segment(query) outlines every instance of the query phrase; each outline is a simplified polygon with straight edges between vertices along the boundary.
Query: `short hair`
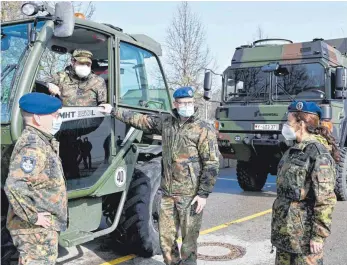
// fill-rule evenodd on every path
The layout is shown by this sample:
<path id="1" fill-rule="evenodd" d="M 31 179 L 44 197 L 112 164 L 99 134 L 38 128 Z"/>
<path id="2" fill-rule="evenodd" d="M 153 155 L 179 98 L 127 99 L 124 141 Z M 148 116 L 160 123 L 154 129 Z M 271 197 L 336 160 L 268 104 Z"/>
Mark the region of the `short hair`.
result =
<path id="1" fill-rule="evenodd" d="M 23 118 L 24 123 L 27 124 L 29 122 L 31 122 L 30 118 L 32 118 L 34 114 L 26 112 L 27 111 L 21 110 L 21 114 Z"/>

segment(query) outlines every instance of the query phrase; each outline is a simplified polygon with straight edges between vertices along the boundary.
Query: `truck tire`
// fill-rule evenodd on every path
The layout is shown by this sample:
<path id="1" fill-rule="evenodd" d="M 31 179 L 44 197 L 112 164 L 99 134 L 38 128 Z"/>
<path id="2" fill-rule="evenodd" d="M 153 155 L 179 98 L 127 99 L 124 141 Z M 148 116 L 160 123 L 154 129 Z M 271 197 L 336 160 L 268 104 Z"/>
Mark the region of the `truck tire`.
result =
<path id="1" fill-rule="evenodd" d="M 237 164 L 237 178 L 239 186 L 245 191 L 261 191 L 265 184 L 267 179 L 268 172 L 261 163 L 251 162 L 238 161 Z"/>
<path id="2" fill-rule="evenodd" d="M 337 165 L 337 176 L 335 188 L 335 193 L 337 197 L 338 200 L 343 201 L 347 201 L 347 147 L 345 147 L 341 149 L 340 156 L 340 161 Z"/>
<path id="3" fill-rule="evenodd" d="M 161 254 L 161 250 L 159 240 L 159 233 L 158 228 L 160 201 L 162 196 L 160 188 L 161 176 L 161 158 L 155 158 L 150 161 L 136 166 L 134 170 L 133 178 L 131 182 L 121 218 L 117 230 L 122 232 L 124 240 L 120 240 L 123 244 L 123 251 L 141 256 L 142 257 L 151 257 L 155 255 Z"/>

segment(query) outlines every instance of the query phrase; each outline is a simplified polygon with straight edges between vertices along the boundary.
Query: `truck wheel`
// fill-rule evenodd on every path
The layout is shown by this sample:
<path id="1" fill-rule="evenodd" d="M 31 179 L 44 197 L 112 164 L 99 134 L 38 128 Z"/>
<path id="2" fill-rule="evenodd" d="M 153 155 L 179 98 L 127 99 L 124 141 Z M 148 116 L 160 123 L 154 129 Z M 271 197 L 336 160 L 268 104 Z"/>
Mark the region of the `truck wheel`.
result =
<path id="1" fill-rule="evenodd" d="M 237 179 L 240 187 L 245 191 L 261 191 L 266 182 L 268 173 L 268 170 L 265 169 L 264 166 L 259 163 L 251 162 L 238 161 L 237 164 Z"/>
<path id="2" fill-rule="evenodd" d="M 340 161 L 337 165 L 337 176 L 335 188 L 335 193 L 337 197 L 338 200 L 343 201 L 347 201 L 347 147 L 343 147 L 345 148 L 341 149 L 340 156 L 341 156 Z"/>
<path id="3" fill-rule="evenodd" d="M 161 158 L 154 158 L 153 160 L 136 166 L 134 170 L 133 178 L 130 185 L 122 216 L 117 230 L 122 232 L 123 240 L 118 240 L 124 244 L 122 248 L 127 252 L 138 255 L 142 257 L 151 257 L 155 255 L 161 254 L 159 239 L 159 231 L 158 227 L 160 202 L 162 196 L 160 188 L 161 176 Z"/>

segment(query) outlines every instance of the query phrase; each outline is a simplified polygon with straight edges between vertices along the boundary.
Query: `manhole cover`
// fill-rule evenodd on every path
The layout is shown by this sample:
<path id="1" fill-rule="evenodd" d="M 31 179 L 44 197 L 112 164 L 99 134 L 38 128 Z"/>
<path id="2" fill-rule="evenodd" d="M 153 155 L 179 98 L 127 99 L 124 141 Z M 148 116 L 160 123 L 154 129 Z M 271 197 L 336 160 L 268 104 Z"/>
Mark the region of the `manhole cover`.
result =
<path id="1" fill-rule="evenodd" d="M 200 242 L 202 243 L 198 243 L 198 247 L 214 247 L 223 248 L 227 249 L 227 253 L 228 254 L 216 255 L 210 255 L 200 254 L 198 250 L 198 259 L 202 260 L 211 261 L 221 261 L 232 260 L 243 257 L 246 252 L 247 251 L 243 248 L 239 246 L 233 245 L 228 243 L 212 242 Z M 224 250 L 223 251 L 224 254 L 226 251 Z"/>

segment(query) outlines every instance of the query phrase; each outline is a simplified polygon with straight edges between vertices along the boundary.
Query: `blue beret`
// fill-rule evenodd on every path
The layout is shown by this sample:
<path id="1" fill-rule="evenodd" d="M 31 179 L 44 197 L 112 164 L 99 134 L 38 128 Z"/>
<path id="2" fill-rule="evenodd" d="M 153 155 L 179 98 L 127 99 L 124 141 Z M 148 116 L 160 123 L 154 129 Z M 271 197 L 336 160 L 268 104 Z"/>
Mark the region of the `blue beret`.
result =
<path id="1" fill-rule="evenodd" d="M 174 98 L 184 98 L 188 97 L 192 98 L 194 96 L 194 92 L 192 88 L 190 87 L 181 87 L 177 89 L 176 89 L 173 95 Z"/>
<path id="2" fill-rule="evenodd" d="M 19 105 L 22 110 L 29 113 L 36 114 L 50 114 L 55 112 L 62 107 L 62 101 L 59 99 L 55 97 L 50 96 L 46 94 L 42 93 L 32 92 L 34 93 L 29 93 L 22 96 L 19 101 Z"/>
<path id="3" fill-rule="evenodd" d="M 299 101 L 293 101 L 288 107 L 288 111 L 291 112 L 303 112 L 318 115 L 320 119 L 322 115 L 322 111 L 321 109 L 317 104 L 313 102 Z"/>

